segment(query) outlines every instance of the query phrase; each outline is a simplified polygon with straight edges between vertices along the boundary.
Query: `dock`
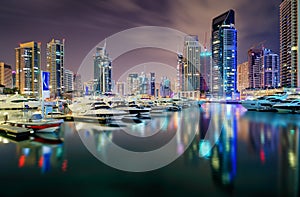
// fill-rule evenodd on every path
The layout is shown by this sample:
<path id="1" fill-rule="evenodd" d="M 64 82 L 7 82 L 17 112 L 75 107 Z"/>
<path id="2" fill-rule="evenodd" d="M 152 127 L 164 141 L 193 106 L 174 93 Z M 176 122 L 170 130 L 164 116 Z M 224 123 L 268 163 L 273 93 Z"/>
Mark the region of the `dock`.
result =
<path id="1" fill-rule="evenodd" d="M 25 139 L 29 138 L 29 136 L 32 132 L 33 134 L 33 130 L 31 129 L 19 127 L 7 125 L 2 124 L 1 126 L 0 124 L 0 132 L 8 137 L 18 140 Z"/>

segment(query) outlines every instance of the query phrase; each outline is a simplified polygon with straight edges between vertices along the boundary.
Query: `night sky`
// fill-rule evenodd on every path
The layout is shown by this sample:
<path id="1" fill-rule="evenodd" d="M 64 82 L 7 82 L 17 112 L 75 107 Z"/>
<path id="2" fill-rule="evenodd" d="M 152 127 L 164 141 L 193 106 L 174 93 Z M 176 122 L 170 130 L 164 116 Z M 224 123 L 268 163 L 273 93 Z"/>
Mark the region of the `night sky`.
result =
<path id="1" fill-rule="evenodd" d="M 187 34 L 194 34 L 199 36 L 200 43 L 204 44 L 205 36 L 205 32 L 208 34 L 207 43 L 210 43 L 211 25 L 212 19 L 230 9 L 235 11 L 235 24 L 238 31 L 238 64 L 247 60 L 247 50 L 252 46 L 261 44 L 279 54 L 279 5 L 282 0 L 176 0 L 56 0 L 2 0 L 0 8 L 0 22 L 1 28 L 0 35 L 0 61 L 3 61 L 15 67 L 15 49 L 19 43 L 35 40 L 42 43 L 42 68 L 45 69 L 46 44 L 51 38 L 60 39 L 65 38 L 65 66 L 76 73 L 85 56 L 100 42 L 106 38 L 121 31 L 131 28 L 143 26 L 160 26 L 172 28 L 183 32 Z M 157 58 L 139 55 L 142 51 L 131 51 L 127 57 L 120 59 L 116 59 L 113 65 L 114 76 L 118 76 L 124 73 L 124 68 L 128 69 L 134 65 L 150 61 L 160 61 L 172 66 L 176 66 L 176 56 L 172 55 L 166 53 L 165 57 Z"/>

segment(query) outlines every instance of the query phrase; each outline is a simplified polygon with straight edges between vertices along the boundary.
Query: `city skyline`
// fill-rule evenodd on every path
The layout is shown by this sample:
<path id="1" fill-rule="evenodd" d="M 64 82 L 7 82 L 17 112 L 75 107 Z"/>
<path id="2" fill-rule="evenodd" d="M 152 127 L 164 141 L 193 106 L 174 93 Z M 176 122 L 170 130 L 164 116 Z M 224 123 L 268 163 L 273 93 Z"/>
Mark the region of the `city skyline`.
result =
<path id="1" fill-rule="evenodd" d="M 28 41 L 34 41 L 41 42 L 42 69 L 45 69 L 46 61 L 45 62 L 46 43 L 53 37 L 59 39 L 66 39 L 66 49 L 65 66 L 75 72 L 76 72 L 86 54 L 98 43 L 110 35 L 129 28 L 152 25 L 155 26 L 163 26 L 177 29 L 185 33 L 197 35 L 201 44 L 205 43 L 205 33 L 209 33 L 211 30 L 210 24 L 212 19 L 230 8 L 236 11 L 236 28 L 239 32 L 238 41 L 238 63 L 244 62 L 247 58 L 247 51 L 253 45 L 262 43 L 275 52 L 279 54 L 279 8 L 280 0 L 268 2 L 255 0 L 255 1 L 246 0 L 237 2 L 197 1 L 192 1 L 188 3 L 179 0 L 175 1 L 163 0 L 158 4 L 154 4 L 149 1 L 138 2 L 132 1 L 99 1 L 95 2 L 89 1 L 82 3 L 75 1 L 70 2 L 66 0 L 57 2 L 40 1 L 39 3 L 33 3 L 33 1 L 21 2 L 12 1 L 3 3 L 0 14 L 1 24 L 3 31 L 1 31 L 0 60 L 10 65 L 15 69 L 14 52 L 14 48 L 20 43 Z M 130 68 L 143 60 L 133 60 L 127 57 L 127 61 L 116 61 L 114 64 L 116 73 L 122 67 Z M 163 63 L 167 63 L 176 68 L 176 57 L 171 62 L 169 58 L 162 59 Z M 209 43 L 210 37 L 208 37 L 206 42 Z M 51 14 L 55 8 L 55 15 Z M 72 6 L 68 5 L 72 2 Z"/>

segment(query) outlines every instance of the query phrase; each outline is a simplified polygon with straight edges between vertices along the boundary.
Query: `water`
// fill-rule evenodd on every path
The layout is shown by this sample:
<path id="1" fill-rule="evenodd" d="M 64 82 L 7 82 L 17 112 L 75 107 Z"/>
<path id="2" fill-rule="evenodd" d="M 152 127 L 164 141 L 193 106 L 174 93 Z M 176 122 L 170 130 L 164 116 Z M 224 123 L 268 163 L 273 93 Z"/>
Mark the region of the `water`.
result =
<path id="1" fill-rule="evenodd" d="M 67 122 L 63 124 L 57 134 L 64 139 L 64 143 L 52 144 L 42 143 L 31 140 L 16 142 L 0 136 L 0 180 L 1 196 L 26 196 L 30 195 L 57 196 L 102 196 L 106 195 L 123 196 L 143 196 L 147 195 L 158 196 L 182 196 L 186 195 L 213 196 L 299 196 L 299 138 L 300 114 L 279 114 L 271 112 L 247 112 L 241 105 L 205 104 L 199 112 L 199 118 L 195 109 L 188 109 L 181 112 L 171 113 L 167 116 L 157 117 L 152 120 L 144 120 L 142 124 L 129 125 L 124 124 L 122 128 L 109 129 L 104 127 L 100 130 L 92 124 Z M 167 166 L 151 171 L 145 172 L 127 172 L 113 168 L 104 163 L 117 161 L 121 163 L 125 160 L 124 155 L 115 156 L 111 149 L 112 143 L 124 149 L 137 152 L 150 152 L 168 144 L 175 137 L 176 143 L 170 145 L 168 151 L 176 156 L 185 153 Z M 129 169 L 136 169 L 142 161 L 134 160 L 129 160 Z M 16 112 L 12 114 L 19 117 Z M 193 139 L 190 145 L 189 139 Z M 188 149 L 184 151 L 186 145 Z"/>

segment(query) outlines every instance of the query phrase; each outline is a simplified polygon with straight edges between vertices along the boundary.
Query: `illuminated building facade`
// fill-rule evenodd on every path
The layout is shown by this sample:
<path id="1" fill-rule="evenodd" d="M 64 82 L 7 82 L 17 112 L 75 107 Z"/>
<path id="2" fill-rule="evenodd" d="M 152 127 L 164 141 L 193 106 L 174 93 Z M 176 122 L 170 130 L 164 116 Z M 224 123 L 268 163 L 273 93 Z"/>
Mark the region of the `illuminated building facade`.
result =
<path id="1" fill-rule="evenodd" d="M 171 97 L 172 93 L 171 86 L 171 81 L 166 77 L 162 77 L 161 83 L 160 86 L 160 96 L 165 98 L 167 97 Z"/>
<path id="2" fill-rule="evenodd" d="M 3 85 L 7 88 L 11 88 L 13 87 L 12 80 L 12 71 L 11 66 L 4 63 L 5 62 L 0 62 L 0 84 Z"/>
<path id="3" fill-rule="evenodd" d="M 237 62 L 237 31 L 234 26 L 235 22 L 233 10 L 230 10 L 213 19 L 212 24 L 212 82 L 212 93 L 214 97 L 232 97 L 237 90 L 237 78 L 236 74 Z"/>
<path id="4" fill-rule="evenodd" d="M 300 76 L 299 69 L 300 71 L 299 58 L 299 42 L 298 38 L 299 34 L 299 26 L 298 22 L 299 14 L 299 0 L 283 0 L 280 6 L 280 58 L 281 80 L 281 86 L 284 87 L 293 88 L 300 87 Z"/>
<path id="5" fill-rule="evenodd" d="M 74 90 L 73 75 L 74 75 L 72 71 L 67 69 L 64 69 L 64 81 L 65 89 L 64 87 L 65 92 L 69 92 Z"/>
<path id="6" fill-rule="evenodd" d="M 138 74 L 136 73 L 130 73 L 129 75 L 128 73 L 127 82 L 127 94 L 130 95 L 135 95 L 137 93 L 138 89 Z"/>
<path id="7" fill-rule="evenodd" d="M 125 96 L 125 83 L 123 82 L 117 82 L 116 85 L 116 93 L 120 96 Z"/>
<path id="8" fill-rule="evenodd" d="M 96 49 L 96 53 L 94 57 L 94 91 L 102 93 L 102 94 L 112 92 L 112 63 L 109 57 L 105 47 L 97 47 Z"/>
<path id="9" fill-rule="evenodd" d="M 184 62 L 184 66 L 182 72 L 183 78 L 183 82 L 182 91 L 187 91 L 200 90 L 200 54 L 201 50 L 200 45 L 198 41 L 198 36 L 194 35 L 188 35 L 190 36 L 185 36 L 184 41 L 184 50 L 183 54 Z"/>
<path id="10" fill-rule="evenodd" d="M 151 72 L 150 75 L 150 94 L 151 96 L 155 96 L 155 73 Z"/>
<path id="11" fill-rule="evenodd" d="M 263 48 L 259 49 L 257 48 L 253 48 L 248 51 L 249 78 L 249 87 L 252 88 L 256 88 L 260 89 L 265 88 L 275 88 L 279 87 L 280 83 L 280 75 L 279 56 L 271 51 L 270 49 Z"/>
<path id="12" fill-rule="evenodd" d="M 206 51 L 201 52 L 200 55 L 200 63 L 201 67 L 200 72 L 200 90 L 206 92 L 210 90 L 211 88 L 211 57 L 212 55 L 210 51 L 204 50 Z"/>
<path id="13" fill-rule="evenodd" d="M 50 74 L 50 92 L 54 97 L 59 96 L 61 96 L 64 92 L 65 87 L 64 84 L 64 46 L 65 40 L 58 40 L 52 39 L 51 41 L 47 43 L 47 70 Z"/>
<path id="14" fill-rule="evenodd" d="M 237 72 L 237 80 L 238 78 L 237 84 L 237 88 L 239 92 L 240 92 L 245 89 L 249 87 L 249 77 L 248 79 L 249 73 L 249 69 L 248 62 L 244 62 L 244 63 L 238 65 Z"/>
<path id="15" fill-rule="evenodd" d="M 32 41 L 33 42 L 21 43 L 18 48 L 15 48 L 16 56 L 16 86 L 19 90 L 21 94 L 24 94 L 34 96 L 38 96 L 40 91 L 40 79 L 41 57 L 41 53 L 40 55 L 41 47 L 41 43 L 39 43 Z"/>

